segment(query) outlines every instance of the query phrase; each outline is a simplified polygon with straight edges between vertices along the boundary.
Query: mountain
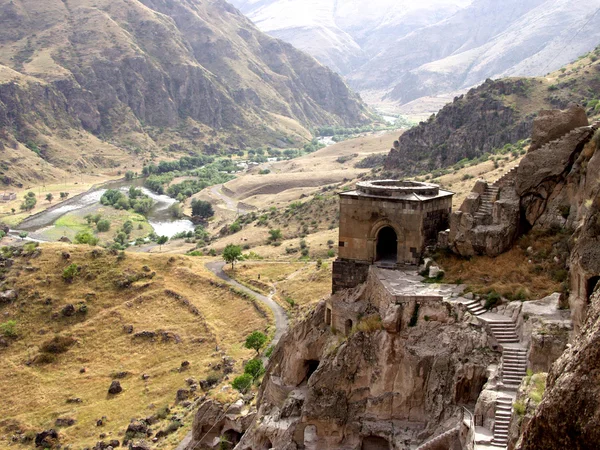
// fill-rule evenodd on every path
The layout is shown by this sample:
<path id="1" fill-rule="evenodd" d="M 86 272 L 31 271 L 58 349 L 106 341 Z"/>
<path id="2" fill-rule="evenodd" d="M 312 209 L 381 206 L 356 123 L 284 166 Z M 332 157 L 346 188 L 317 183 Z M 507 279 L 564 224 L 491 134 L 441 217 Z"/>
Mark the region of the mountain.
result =
<path id="1" fill-rule="evenodd" d="M 359 97 L 352 93 L 338 75 L 288 44 L 263 34 L 237 10 L 223 0 L 53 0 L 0 0 L 0 139 L 9 166 L 20 159 L 34 165 L 48 165 L 47 174 L 59 175 L 56 169 L 74 163 L 80 167 L 103 166 L 131 161 L 132 156 L 146 157 L 167 147 L 180 152 L 194 151 L 210 144 L 222 148 L 262 144 L 274 145 L 307 140 L 309 127 L 333 124 L 352 126 L 369 121 L 368 112 Z M 83 158 L 82 148 L 104 146 L 109 159 L 96 150 Z M 16 178 L 26 180 L 39 175 L 18 169 Z"/>
<path id="2" fill-rule="evenodd" d="M 394 144 L 385 164 L 386 169 L 393 172 L 412 175 L 449 167 L 465 159 L 474 159 L 501 149 L 507 144 L 514 144 L 529 137 L 533 120 L 541 109 L 563 109 L 573 103 L 586 106 L 586 111 L 592 122 L 599 114 L 597 94 L 600 90 L 600 46 L 592 52 L 582 57 L 578 61 L 544 77 L 533 78 L 517 77 L 486 81 L 480 86 L 456 98 L 428 120 L 402 134 Z"/>
<path id="3" fill-rule="evenodd" d="M 382 0 L 347 0 L 343 1 L 331 0 L 233 0 L 232 3 L 251 18 L 261 30 L 286 41 L 310 53 L 322 62 L 343 75 L 349 75 L 374 56 L 370 51 L 378 52 L 396 39 L 401 37 L 416 29 L 433 24 L 453 14 L 462 6 L 468 5 L 473 0 L 426 0 L 418 3 L 406 1 Z"/>
<path id="4" fill-rule="evenodd" d="M 518 0 L 426 1 L 411 5 L 406 2 L 352 0 L 343 2 L 325 1 L 312 18 L 299 12 L 303 2 L 291 0 L 233 0 L 262 30 L 288 41 L 305 50 L 347 77 L 349 84 L 374 104 L 393 103 L 409 110 L 415 100 L 442 95 L 446 99 L 455 92 L 463 92 L 487 79 L 508 76 L 539 76 L 559 68 L 595 47 L 600 40 L 600 0 Z"/>

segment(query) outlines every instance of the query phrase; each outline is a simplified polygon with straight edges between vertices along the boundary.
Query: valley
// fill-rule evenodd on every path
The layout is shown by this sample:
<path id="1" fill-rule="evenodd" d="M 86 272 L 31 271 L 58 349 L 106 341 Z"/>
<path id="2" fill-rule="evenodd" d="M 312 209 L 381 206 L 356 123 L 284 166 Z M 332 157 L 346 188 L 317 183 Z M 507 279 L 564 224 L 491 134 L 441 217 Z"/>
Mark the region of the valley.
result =
<path id="1" fill-rule="evenodd" d="M 0 448 L 10 450 L 492 450 L 596 449 L 599 445 L 600 391 L 592 375 L 600 370 L 600 64 L 599 1 L 539 0 L 496 2 L 486 0 L 346 1 L 225 0 L 0 0 L 0 359 Z"/>

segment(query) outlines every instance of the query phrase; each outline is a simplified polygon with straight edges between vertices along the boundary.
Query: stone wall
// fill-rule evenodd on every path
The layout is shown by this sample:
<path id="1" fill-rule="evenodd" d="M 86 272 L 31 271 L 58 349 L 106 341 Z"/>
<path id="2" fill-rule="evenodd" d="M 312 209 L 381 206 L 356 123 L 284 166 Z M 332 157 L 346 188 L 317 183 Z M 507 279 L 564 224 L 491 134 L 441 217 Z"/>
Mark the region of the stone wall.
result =
<path id="1" fill-rule="evenodd" d="M 350 260 L 346 260 L 338 258 L 333 264 L 332 271 L 332 292 L 336 293 L 341 290 L 355 287 L 367 280 L 370 265 L 365 262 L 359 262 Z"/>

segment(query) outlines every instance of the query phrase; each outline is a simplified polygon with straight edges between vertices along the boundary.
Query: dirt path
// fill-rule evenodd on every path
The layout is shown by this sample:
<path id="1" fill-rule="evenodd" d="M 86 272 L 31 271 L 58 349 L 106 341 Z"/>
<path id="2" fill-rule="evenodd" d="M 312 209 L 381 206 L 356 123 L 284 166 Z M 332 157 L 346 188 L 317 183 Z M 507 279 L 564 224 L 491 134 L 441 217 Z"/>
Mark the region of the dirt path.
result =
<path id="1" fill-rule="evenodd" d="M 273 312 L 275 319 L 276 332 L 271 344 L 275 346 L 283 335 L 284 335 L 288 328 L 288 319 L 285 309 L 283 308 L 272 299 L 252 290 L 245 286 L 230 278 L 223 270 L 225 263 L 220 261 L 206 263 L 206 266 L 209 270 L 229 284 L 255 297 L 269 308 Z"/>
<path id="2" fill-rule="evenodd" d="M 211 194 L 224 203 L 226 208 L 232 211 L 234 211 L 240 214 L 244 214 L 248 212 L 246 209 L 239 207 L 238 201 L 224 194 L 222 190 L 223 184 L 219 184 L 211 187 L 210 190 Z"/>

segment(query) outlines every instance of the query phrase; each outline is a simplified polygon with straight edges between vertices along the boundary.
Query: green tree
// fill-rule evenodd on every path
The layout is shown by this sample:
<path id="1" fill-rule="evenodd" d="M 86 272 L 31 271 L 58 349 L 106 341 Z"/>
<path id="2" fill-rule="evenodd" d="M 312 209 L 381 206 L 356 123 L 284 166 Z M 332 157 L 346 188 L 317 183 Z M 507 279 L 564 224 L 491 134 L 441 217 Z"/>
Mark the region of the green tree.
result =
<path id="1" fill-rule="evenodd" d="M 263 333 L 259 331 L 255 331 L 250 335 L 246 338 L 245 345 L 246 348 L 256 350 L 258 356 L 261 350 L 267 342 L 267 336 Z"/>
<path id="2" fill-rule="evenodd" d="M 133 230 L 133 224 L 131 220 L 128 220 L 123 224 L 122 229 L 125 234 L 129 236 Z"/>
<path id="3" fill-rule="evenodd" d="M 192 215 L 200 217 L 204 219 L 207 219 L 214 216 L 214 210 L 211 204 L 206 201 L 193 199 L 191 204 L 192 208 Z"/>
<path id="4" fill-rule="evenodd" d="M 69 283 L 73 282 L 74 279 L 79 272 L 79 268 L 76 264 L 72 264 L 63 270 L 63 272 L 62 277 L 65 282 Z"/>
<path id="5" fill-rule="evenodd" d="M 53 194 L 52 193 L 48 193 L 46 196 L 46 199 L 50 204 L 54 198 Z"/>
<path id="6" fill-rule="evenodd" d="M 162 251 L 162 245 L 166 244 L 168 242 L 169 238 L 166 236 L 159 236 L 156 242 L 159 246 L 160 251 Z"/>
<path id="7" fill-rule="evenodd" d="M 134 172 L 132 171 L 127 171 L 125 174 L 125 179 L 129 181 L 133 179 L 135 176 Z"/>
<path id="8" fill-rule="evenodd" d="M 6 232 L 4 230 L 0 230 L 0 240 L 6 236 Z"/>
<path id="9" fill-rule="evenodd" d="M 33 209 L 37 203 L 37 200 L 35 196 L 35 193 L 31 192 L 28 192 L 24 197 L 24 199 L 21 205 L 20 204 L 20 209 L 25 211 L 29 211 Z"/>
<path id="10" fill-rule="evenodd" d="M 254 381 L 252 376 L 246 373 L 235 378 L 232 383 L 232 387 L 237 390 L 243 394 L 247 392 L 251 387 Z"/>
<path id="11" fill-rule="evenodd" d="M 16 209 L 15 208 L 11 208 L 11 211 L 13 215 L 16 213 Z"/>
<path id="12" fill-rule="evenodd" d="M 23 240 L 28 237 L 28 232 L 23 231 L 19 233 L 19 238 L 20 236 L 21 240 Z"/>
<path id="13" fill-rule="evenodd" d="M 280 229 L 273 229 L 269 230 L 269 239 L 268 237 L 269 242 L 273 243 L 278 241 L 282 239 L 282 233 Z"/>
<path id="14" fill-rule="evenodd" d="M 244 373 L 251 375 L 253 378 L 253 380 L 257 380 L 261 376 L 263 375 L 265 370 L 263 363 L 261 359 L 253 359 L 248 362 L 244 368 Z"/>
<path id="15" fill-rule="evenodd" d="M 242 256 L 242 251 L 241 247 L 233 244 L 228 244 L 225 248 L 223 252 L 223 257 L 225 262 L 232 265 L 232 270 L 234 270 L 234 266 L 235 262 L 240 260 Z"/>
<path id="16" fill-rule="evenodd" d="M 67 198 L 68 198 L 69 194 L 68 192 L 61 192 L 60 194 L 60 198 L 63 200 Z"/>
<path id="17" fill-rule="evenodd" d="M 98 233 L 99 232 L 106 232 L 110 230 L 111 223 L 110 221 L 106 219 L 101 219 L 103 220 L 99 220 L 96 225 Z"/>
<path id="18" fill-rule="evenodd" d="M 178 219 L 182 217 L 183 215 L 182 206 L 181 208 L 181 203 L 177 202 L 178 203 L 174 203 L 169 207 L 169 211 L 172 217 Z"/>

